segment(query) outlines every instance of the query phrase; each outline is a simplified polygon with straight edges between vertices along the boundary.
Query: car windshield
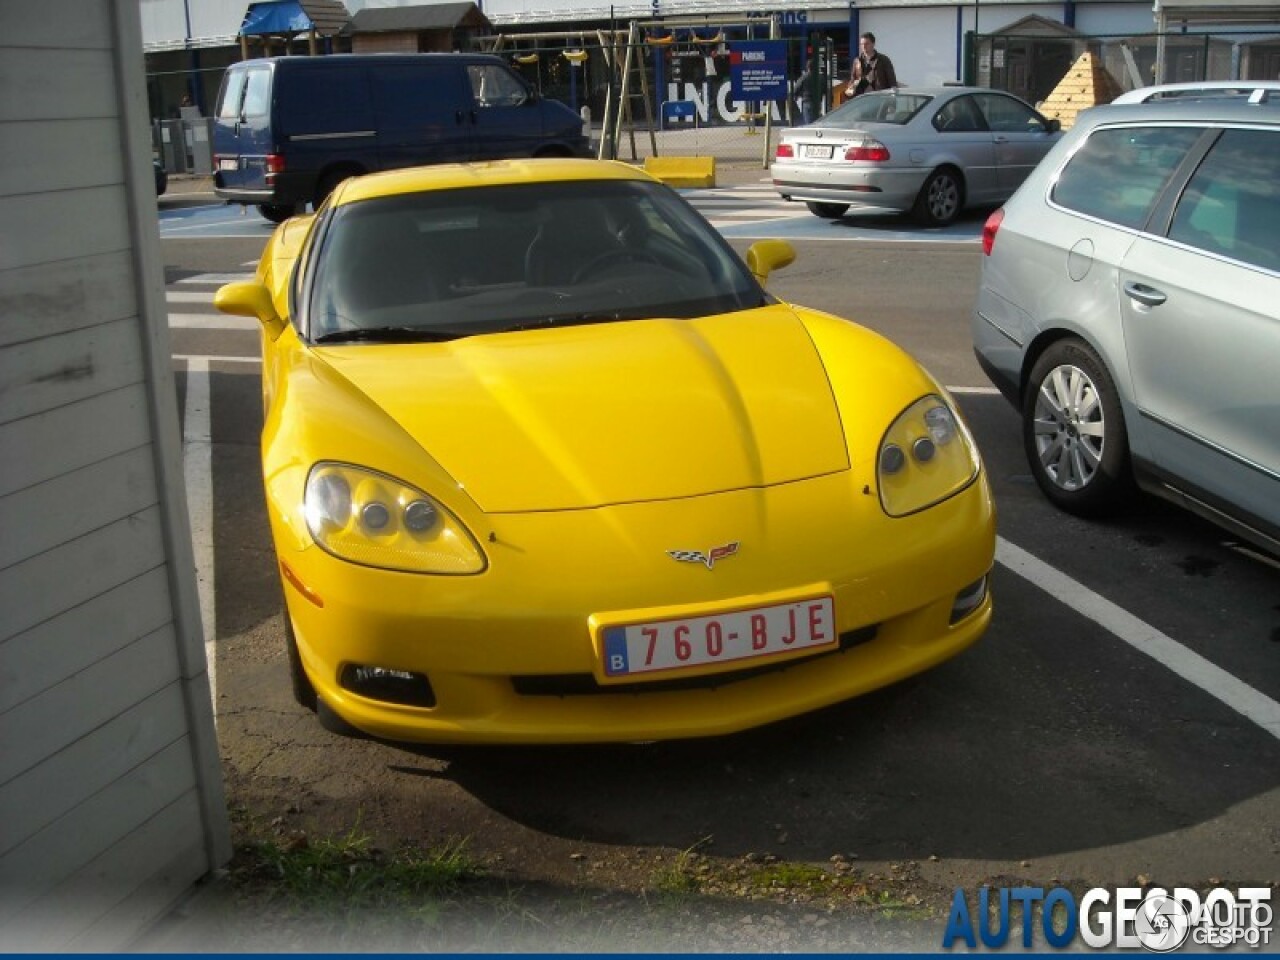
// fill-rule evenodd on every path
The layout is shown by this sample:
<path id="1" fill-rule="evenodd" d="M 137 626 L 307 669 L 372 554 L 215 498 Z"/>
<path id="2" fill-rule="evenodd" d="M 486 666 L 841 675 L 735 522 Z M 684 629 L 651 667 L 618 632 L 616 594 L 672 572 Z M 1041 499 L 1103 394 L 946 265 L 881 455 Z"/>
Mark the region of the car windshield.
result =
<path id="1" fill-rule="evenodd" d="M 332 213 L 321 240 L 305 309 L 308 335 L 315 342 L 436 340 L 519 329 L 655 317 L 684 318 L 748 309 L 767 302 L 767 296 L 721 236 L 668 187 L 650 181 L 601 181 L 550 182 L 441 190 L 385 197 L 339 206 Z"/>
<path id="2" fill-rule="evenodd" d="M 882 124 L 905 125 L 925 107 L 933 98 L 922 94 L 909 94 L 893 91 L 884 91 L 864 94 L 848 101 L 813 123 L 811 126 L 845 128 L 877 123 Z"/>

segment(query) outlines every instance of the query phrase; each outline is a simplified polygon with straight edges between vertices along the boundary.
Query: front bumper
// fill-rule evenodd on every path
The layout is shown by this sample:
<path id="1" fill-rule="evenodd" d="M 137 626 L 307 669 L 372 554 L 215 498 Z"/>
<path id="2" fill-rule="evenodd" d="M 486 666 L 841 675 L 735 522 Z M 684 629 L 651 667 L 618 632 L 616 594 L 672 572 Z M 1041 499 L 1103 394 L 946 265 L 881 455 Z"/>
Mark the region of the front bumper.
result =
<path id="1" fill-rule="evenodd" d="M 313 547 L 279 557 L 313 599 L 291 585 L 285 590 L 303 664 L 319 695 L 342 719 L 371 734 L 397 741 L 551 743 L 651 740 L 726 734 L 813 710 L 873 690 L 931 667 L 966 649 L 984 632 L 991 614 L 990 595 L 952 624 L 956 595 L 989 573 L 994 558 L 994 512 L 984 474 L 957 496 L 920 514 L 895 520 L 884 516 L 875 497 L 851 489 L 847 474 L 757 491 L 743 491 L 681 501 L 542 515 L 512 515 L 496 518 L 497 541 L 486 544 L 490 565 L 484 574 L 464 577 L 412 576 L 346 564 Z M 833 595 L 840 650 L 722 664 L 613 688 L 602 682 L 602 656 L 588 618 L 603 611 L 631 611 L 640 618 L 759 605 L 820 593 Z M 415 673 L 429 680 L 434 706 L 410 706 L 359 695 L 341 680 L 353 664 Z M 742 530 L 742 552 L 712 568 L 670 560 L 666 548 L 724 542 L 730 528 Z M 814 515 L 813 487 L 839 489 L 850 506 L 843 516 Z"/>

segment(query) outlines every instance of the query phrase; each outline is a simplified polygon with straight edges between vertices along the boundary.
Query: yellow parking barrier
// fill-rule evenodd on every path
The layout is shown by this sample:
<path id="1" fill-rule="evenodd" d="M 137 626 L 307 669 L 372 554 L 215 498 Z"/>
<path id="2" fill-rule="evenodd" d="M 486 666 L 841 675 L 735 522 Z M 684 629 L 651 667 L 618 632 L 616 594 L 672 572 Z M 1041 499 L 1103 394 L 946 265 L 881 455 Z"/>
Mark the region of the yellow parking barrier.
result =
<path id="1" fill-rule="evenodd" d="M 653 176 L 673 187 L 715 187 L 715 157 L 700 157 L 668 156 L 658 157 L 650 156 L 645 159 L 644 169 Z"/>

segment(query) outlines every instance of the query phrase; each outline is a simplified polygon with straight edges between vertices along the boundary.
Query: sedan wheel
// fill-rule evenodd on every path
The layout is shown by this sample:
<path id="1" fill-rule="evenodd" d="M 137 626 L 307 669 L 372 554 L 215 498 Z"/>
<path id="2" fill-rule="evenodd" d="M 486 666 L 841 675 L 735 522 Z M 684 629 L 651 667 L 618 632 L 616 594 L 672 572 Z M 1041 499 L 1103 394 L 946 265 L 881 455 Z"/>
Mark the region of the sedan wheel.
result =
<path id="1" fill-rule="evenodd" d="M 924 184 L 917 198 L 914 210 L 916 217 L 927 225 L 936 226 L 947 225 L 955 220 L 963 206 L 963 183 L 959 173 L 954 170 L 943 168 L 933 172 Z"/>
<path id="2" fill-rule="evenodd" d="M 1039 358 L 1032 371 L 1023 408 L 1023 443 L 1033 475 L 1045 495 L 1060 508 L 1081 515 L 1096 515 L 1117 506 L 1130 490 L 1129 454 L 1125 424 L 1117 392 L 1107 370 L 1095 352 L 1083 342 L 1072 339 L 1056 342 Z"/>
<path id="3" fill-rule="evenodd" d="M 844 204 L 817 202 L 807 202 L 806 205 L 811 213 L 819 217 L 827 219 L 840 219 L 848 209 L 848 205 Z"/>

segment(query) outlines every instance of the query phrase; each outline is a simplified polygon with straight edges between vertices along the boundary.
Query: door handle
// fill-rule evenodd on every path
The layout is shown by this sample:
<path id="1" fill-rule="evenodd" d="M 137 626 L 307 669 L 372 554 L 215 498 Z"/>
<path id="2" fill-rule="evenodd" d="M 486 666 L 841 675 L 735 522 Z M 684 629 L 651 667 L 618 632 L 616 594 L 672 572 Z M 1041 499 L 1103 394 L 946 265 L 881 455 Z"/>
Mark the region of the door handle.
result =
<path id="1" fill-rule="evenodd" d="M 992 141 L 997 144 L 1003 144 L 1009 142 L 1007 137 L 1003 136 L 995 136 Z"/>
<path id="2" fill-rule="evenodd" d="M 1144 284 L 1133 282 L 1126 282 L 1123 287 L 1124 293 L 1139 303 L 1149 307 L 1159 306 L 1165 302 L 1168 297 L 1162 292 Z"/>

